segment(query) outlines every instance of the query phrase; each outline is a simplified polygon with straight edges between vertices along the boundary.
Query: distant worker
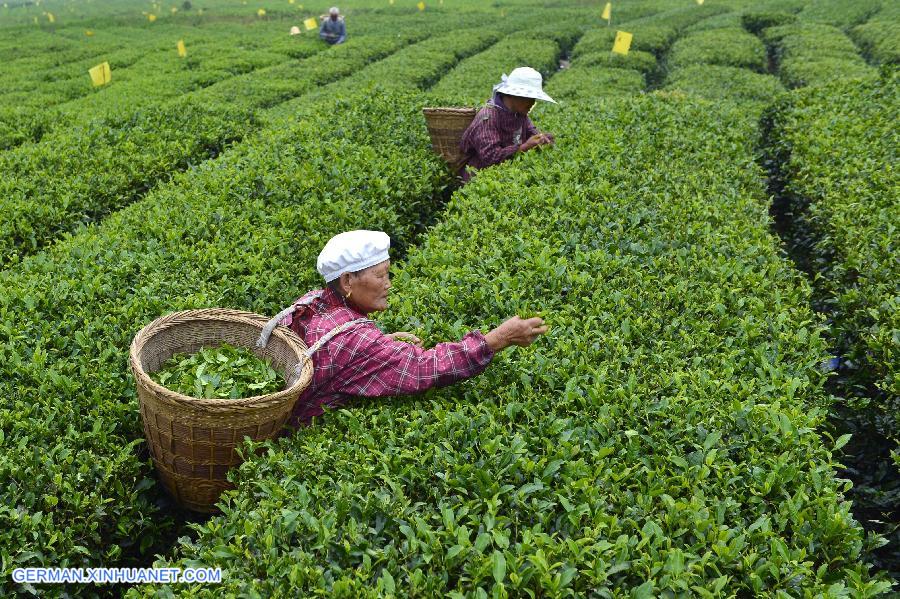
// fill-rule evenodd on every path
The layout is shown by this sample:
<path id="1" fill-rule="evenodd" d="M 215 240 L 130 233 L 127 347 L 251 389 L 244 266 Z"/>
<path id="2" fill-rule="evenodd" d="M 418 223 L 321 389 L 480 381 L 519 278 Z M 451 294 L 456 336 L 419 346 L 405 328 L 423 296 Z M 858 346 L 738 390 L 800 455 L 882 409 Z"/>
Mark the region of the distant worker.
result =
<path id="1" fill-rule="evenodd" d="M 480 110 L 462 136 L 460 148 L 466 158 L 463 179 L 467 182 L 474 173 L 470 168 L 476 170 L 502 162 L 519 153 L 526 152 L 536 147 L 554 143 L 554 135 L 547 133 L 541 133 L 527 116 L 537 99 L 557 103 L 542 90 L 542 75 L 531 67 L 521 67 L 513 70 L 508 77 L 505 73 L 500 83 L 493 87 L 494 94 L 490 101 Z"/>
<path id="2" fill-rule="evenodd" d="M 328 17 L 324 19 L 321 25 L 319 34 L 321 39 L 332 45 L 343 43 L 346 39 L 346 29 L 343 16 L 341 16 L 338 7 L 330 8 Z"/>

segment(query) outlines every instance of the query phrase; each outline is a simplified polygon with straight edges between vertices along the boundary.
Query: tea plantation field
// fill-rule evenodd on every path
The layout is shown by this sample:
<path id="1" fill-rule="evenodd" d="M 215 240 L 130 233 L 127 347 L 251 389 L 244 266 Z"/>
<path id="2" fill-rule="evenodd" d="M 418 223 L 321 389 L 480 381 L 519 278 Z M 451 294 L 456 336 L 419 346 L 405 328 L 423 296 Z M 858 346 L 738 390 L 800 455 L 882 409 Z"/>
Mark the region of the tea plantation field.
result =
<path id="1" fill-rule="evenodd" d="M 600 1 L 577 0 L 357 0 L 344 6 L 348 42 L 330 47 L 302 25 L 331 5 L 307 0 L 7 0 L 0 11 L 0 398 L 0 596 L 100 597 L 869 597 L 890 594 L 900 576 L 900 102 L 900 8 L 884 0 L 616 0 L 608 24 Z M 393 288 L 390 308 L 376 317 L 384 331 L 411 331 L 430 345 L 497 325 L 510 315 L 543 315 L 551 330 L 532 346 L 502 353 L 480 377 L 419 396 L 359 401 L 248 455 L 211 518 L 178 511 L 158 481 L 143 436 L 127 349 L 139 328 L 174 310 L 219 306 L 271 315 L 320 283 L 314 259 L 331 235 L 359 228 L 382 230 L 392 236 Z M 556 144 L 482 171 L 462 188 L 431 148 L 421 109 L 426 106 L 480 106 L 502 74 L 525 64 L 539 70 L 558 105 L 540 104 L 531 113 L 538 128 L 555 133 Z M 38 567 L 219 567 L 222 583 L 157 585 L 33 584 L 13 581 L 14 569 Z M 634 34 L 628 55 L 610 53 L 617 30 Z M 110 83 L 94 87 L 87 70 L 107 61 Z"/>

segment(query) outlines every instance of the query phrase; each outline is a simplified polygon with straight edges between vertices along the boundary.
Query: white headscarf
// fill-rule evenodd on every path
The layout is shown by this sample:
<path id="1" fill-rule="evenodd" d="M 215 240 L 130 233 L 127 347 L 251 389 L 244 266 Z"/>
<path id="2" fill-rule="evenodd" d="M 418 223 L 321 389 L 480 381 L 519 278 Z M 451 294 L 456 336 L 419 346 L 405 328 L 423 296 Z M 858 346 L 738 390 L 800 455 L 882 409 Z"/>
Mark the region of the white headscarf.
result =
<path id="1" fill-rule="evenodd" d="M 324 278 L 327 283 L 339 278 L 341 274 L 357 272 L 385 261 L 389 259 L 390 237 L 384 232 L 364 230 L 357 230 L 339 234 L 331 238 L 320 253 L 317 260 L 317 270 Z"/>

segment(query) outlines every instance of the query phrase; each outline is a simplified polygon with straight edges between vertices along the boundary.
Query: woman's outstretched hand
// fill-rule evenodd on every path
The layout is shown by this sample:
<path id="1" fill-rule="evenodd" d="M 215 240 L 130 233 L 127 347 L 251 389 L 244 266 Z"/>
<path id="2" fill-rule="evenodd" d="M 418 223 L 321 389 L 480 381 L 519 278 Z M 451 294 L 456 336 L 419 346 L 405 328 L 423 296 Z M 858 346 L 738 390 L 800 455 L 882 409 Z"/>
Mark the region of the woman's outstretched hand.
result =
<path id="1" fill-rule="evenodd" d="M 518 316 L 514 316 L 486 334 L 485 339 L 489 346 L 495 353 L 513 345 L 524 347 L 528 346 L 539 336 L 547 332 L 548 328 L 542 319 L 538 317 L 523 319 Z"/>
<path id="2" fill-rule="evenodd" d="M 554 141 L 553 137 L 547 134 L 539 133 L 534 135 L 520 145 L 519 151 L 526 152 L 536 147 L 548 144 L 552 145 Z"/>
<path id="3" fill-rule="evenodd" d="M 391 338 L 392 340 L 409 342 L 419 347 L 423 347 L 423 342 L 416 336 L 410 333 L 406 332 L 397 332 L 388 334 L 387 333 L 387 337 Z"/>

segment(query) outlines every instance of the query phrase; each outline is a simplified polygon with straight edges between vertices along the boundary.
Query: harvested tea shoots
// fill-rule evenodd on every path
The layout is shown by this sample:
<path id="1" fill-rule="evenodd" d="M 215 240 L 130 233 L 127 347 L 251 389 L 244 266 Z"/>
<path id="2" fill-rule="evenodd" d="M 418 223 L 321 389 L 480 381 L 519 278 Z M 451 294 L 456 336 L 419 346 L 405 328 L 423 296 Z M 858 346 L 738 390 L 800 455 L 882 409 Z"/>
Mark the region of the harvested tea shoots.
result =
<path id="1" fill-rule="evenodd" d="M 194 354 L 175 354 L 162 365 L 161 369 L 150 375 L 153 380 L 171 390 L 193 397 L 211 399 L 237 399 L 257 396 L 279 391 L 285 387 L 285 380 L 268 362 L 258 357 L 250 350 L 237 348 L 227 344 L 214 348 L 205 348 Z"/>

